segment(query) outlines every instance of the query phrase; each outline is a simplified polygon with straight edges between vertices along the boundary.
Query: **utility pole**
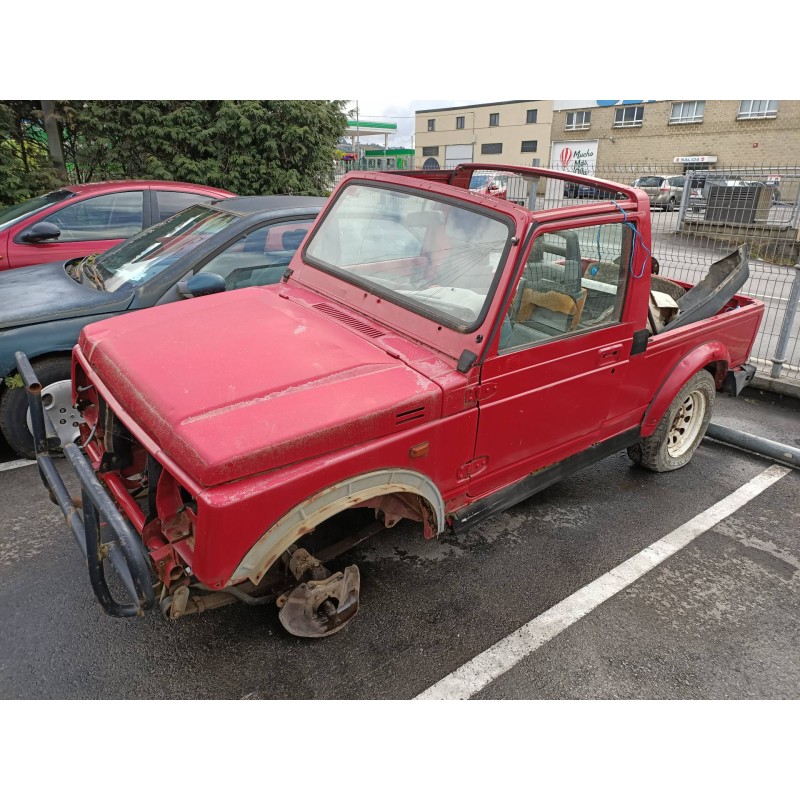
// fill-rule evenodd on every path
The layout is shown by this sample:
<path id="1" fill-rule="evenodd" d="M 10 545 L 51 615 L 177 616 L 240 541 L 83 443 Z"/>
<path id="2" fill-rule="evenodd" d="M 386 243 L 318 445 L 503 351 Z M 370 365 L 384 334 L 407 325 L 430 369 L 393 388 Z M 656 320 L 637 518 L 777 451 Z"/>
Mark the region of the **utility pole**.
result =
<path id="1" fill-rule="evenodd" d="M 61 139 L 54 110 L 54 101 L 41 100 L 45 131 L 47 136 L 50 158 L 58 179 L 64 183 L 68 183 L 68 178 L 66 170 Z"/>

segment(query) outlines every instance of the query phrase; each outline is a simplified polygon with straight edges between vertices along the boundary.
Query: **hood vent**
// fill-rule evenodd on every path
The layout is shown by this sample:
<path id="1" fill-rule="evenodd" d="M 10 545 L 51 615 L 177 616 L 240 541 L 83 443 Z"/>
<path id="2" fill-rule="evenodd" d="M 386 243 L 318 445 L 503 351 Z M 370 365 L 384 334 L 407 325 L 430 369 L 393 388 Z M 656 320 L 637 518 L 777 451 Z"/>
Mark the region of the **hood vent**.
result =
<path id="1" fill-rule="evenodd" d="M 396 415 L 396 424 L 401 425 L 413 421 L 425 418 L 425 408 L 423 407 L 412 409 L 401 412 Z"/>
<path id="2" fill-rule="evenodd" d="M 385 332 L 371 326 L 366 323 L 324 303 L 315 305 L 314 304 L 313 308 L 336 319 L 349 326 L 372 338 L 377 338 L 385 335 Z"/>

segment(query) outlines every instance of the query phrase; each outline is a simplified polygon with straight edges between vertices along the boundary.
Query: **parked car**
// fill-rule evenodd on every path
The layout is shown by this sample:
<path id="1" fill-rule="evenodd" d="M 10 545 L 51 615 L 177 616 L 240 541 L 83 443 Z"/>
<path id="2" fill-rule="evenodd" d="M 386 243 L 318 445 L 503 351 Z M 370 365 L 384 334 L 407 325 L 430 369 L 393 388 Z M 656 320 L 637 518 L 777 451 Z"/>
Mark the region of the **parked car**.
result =
<path id="1" fill-rule="evenodd" d="M 44 403 L 63 444 L 77 437 L 81 415 L 71 407 L 70 354 L 83 325 L 123 313 L 210 293 L 277 282 L 322 205 L 325 198 L 289 196 L 266 197 L 243 197 L 192 206 L 145 230 L 98 257 L 68 260 L 0 273 L 0 429 L 10 446 L 22 457 L 33 456 L 25 394 L 15 380 L 14 352 L 22 349 L 34 359 L 43 382 Z"/>
<path id="2" fill-rule="evenodd" d="M 76 406 L 83 414 L 81 448 L 67 443 L 63 452 L 86 490 L 79 515 L 49 453 L 35 387 L 46 381 L 19 355 L 19 370 L 30 390 L 40 469 L 76 534 L 98 600 L 109 614 L 131 617 L 156 607 L 170 620 L 239 600 L 258 606 L 275 601 L 283 627 L 297 636 L 326 637 L 351 622 L 359 608 L 359 572 L 355 563 L 343 567 L 342 554 L 372 534 L 382 535 L 403 519 L 416 522 L 426 539 L 462 532 L 594 462 L 625 449 L 634 463 L 659 473 L 686 466 L 707 431 L 717 392 L 724 384 L 736 395 L 756 371 L 747 361 L 765 304 L 736 294 L 748 278 L 746 246 L 715 263 L 697 287 L 650 277 L 651 210 L 644 190 L 597 180 L 597 188 L 625 196 L 614 209 L 608 203 L 533 210 L 464 191 L 477 164 L 414 174 L 352 172 L 340 183 L 279 284 L 233 292 L 99 322 L 85 327 L 73 355 Z M 116 600 L 102 577 L 113 557 L 127 591 Z M 557 171 L 520 166 L 514 171 L 531 180 L 560 179 Z M 656 315 L 652 290 L 657 285 L 674 306 Z"/>
<path id="3" fill-rule="evenodd" d="M 509 178 L 513 176 L 509 173 L 503 172 L 482 172 L 473 174 L 470 180 L 469 191 L 477 195 L 489 196 L 499 199 L 507 199 L 508 185 Z"/>
<path id="4" fill-rule="evenodd" d="M 0 209 L 0 270 L 5 270 L 104 252 L 127 238 L 191 205 L 208 200 L 235 197 L 233 193 L 212 187 L 188 183 L 160 181 L 115 181 L 67 186 L 18 204 Z"/>
<path id="5" fill-rule="evenodd" d="M 673 211 L 680 205 L 683 193 L 685 181 L 685 175 L 673 175 L 669 176 L 655 175 L 640 176 L 634 181 L 633 186 L 644 190 L 650 199 L 650 208 L 659 208 L 663 211 Z"/>
<path id="6" fill-rule="evenodd" d="M 617 192 L 613 192 L 594 186 L 590 186 L 579 184 L 572 182 L 565 182 L 564 187 L 564 197 L 576 199 L 614 199 L 622 196 Z"/>

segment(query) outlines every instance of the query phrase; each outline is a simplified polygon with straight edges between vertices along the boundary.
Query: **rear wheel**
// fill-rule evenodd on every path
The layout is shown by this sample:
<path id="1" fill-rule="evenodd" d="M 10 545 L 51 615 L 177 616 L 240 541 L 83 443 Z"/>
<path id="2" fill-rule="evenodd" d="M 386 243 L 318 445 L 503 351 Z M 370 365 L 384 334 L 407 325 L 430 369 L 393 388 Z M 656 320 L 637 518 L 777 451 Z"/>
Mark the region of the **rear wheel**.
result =
<path id="1" fill-rule="evenodd" d="M 628 456 L 636 463 L 652 471 L 663 472 L 674 470 L 687 464 L 704 436 L 712 415 L 716 392 L 714 380 L 707 370 L 700 370 L 685 383 L 667 410 L 653 433 L 627 449 Z"/>
<path id="2" fill-rule="evenodd" d="M 666 207 L 665 211 L 670 212 L 674 211 L 676 206 L 676 200 L 674 197 L 670 197 L 668 201 L 667 207 Z"/>
<path id="3" fill-rule="evenodd" d="M 43 387 L 42 392 L 43 405 L 63 443 L 75 440 L 79 435 L 80 414 L 72 407 L 71 392 L 71 360 L 69 356 L 60 356 L 43 359 L 34 364 L 34 370 Z M 25 388 L 9 388 L 4 393 L 0 402 L 0 429 L 7 442 L 20 457 L 27 458 L 35 457 L 28 407 L 28 396 Z"/>

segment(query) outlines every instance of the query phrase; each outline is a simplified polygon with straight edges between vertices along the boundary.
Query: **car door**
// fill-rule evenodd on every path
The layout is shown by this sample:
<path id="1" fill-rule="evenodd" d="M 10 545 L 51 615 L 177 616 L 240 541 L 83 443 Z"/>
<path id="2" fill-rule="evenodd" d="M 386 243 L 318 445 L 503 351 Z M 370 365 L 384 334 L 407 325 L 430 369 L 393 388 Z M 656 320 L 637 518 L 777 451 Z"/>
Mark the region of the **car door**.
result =
<path id="1" fill-rule="evenodd" d="M 9 260 L 17 265 L 42 263 L 86 256 L 92 253 L 103 252 L 143 229 L 145 191 L 125 191 L 98 195 L 66 205 L 43 217 L 36 222 L 48 222 L 57 226 L 61 232 L 57 240 L 37 243 L 24 242 L 22 238 L 29 225 L 17 232 L 9 243 Z"/>
<path id="2" fill-rule="evenodd" d="M 612 433 L 602 429 L 607 418 L 615 416 L 614 404 L 625 376 L 635 325 L 625 319 L 625 294 L 630 279 L 631 229 L 623 223 L 611 223 L 570 227 L 560 226 L 542 230 L 532 242 L 515 285 L 497 343 L 482 366 L 479 396 L 479 422 L 469 495 L 479 497 L 582 450 Z"/>

